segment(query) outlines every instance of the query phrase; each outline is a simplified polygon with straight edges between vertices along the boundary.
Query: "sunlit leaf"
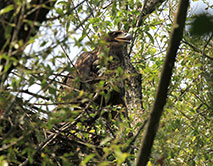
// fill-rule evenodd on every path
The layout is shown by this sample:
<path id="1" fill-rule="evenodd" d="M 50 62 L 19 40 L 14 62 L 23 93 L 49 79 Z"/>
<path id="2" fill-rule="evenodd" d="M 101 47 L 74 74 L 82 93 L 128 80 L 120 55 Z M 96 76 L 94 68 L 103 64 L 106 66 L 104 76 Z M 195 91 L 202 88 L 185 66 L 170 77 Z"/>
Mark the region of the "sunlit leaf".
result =
<path id="1" fill-rule="evenodd" d="M 9 12 L 14 9 L 14 5 L 10 4 L 12 5 L 9 5 L 6 7 L 0 10 L 0 16 L 8 12 Z"/>

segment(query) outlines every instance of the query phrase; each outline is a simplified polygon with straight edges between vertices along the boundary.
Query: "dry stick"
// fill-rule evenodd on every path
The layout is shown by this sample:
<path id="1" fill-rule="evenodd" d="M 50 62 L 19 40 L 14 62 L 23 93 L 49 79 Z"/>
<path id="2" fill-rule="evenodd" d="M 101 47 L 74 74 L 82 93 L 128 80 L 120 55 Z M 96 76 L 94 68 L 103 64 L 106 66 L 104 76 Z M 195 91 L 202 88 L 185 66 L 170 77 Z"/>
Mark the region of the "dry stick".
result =
<path id="1" fill-rule="evenodd" d="M 38 152 L 44 148 L 50 143 L 58 136 L 63 132 L 70 129 L 72 126 L 76 125 L 76 122 L 77 124 L 86 112 L 87 114 L 87 109 L 88 109 L 92 102 L 93 101 L 98 97 L 98 93 L 96 93 L 93 98 L 86 106 L 84 109 L 84 111 L 79 115 L 78 115 L 72 123 L 68 122 L 66 123 L 60 128 L 55 132 L 57 133 L 53 133 L 50 135 L 42 142 L 38 145 L 35 151 L 32 155 L 31 157 L 33 158 Z M 29 161 L 29 156 L 24 162 L 19 165 L 19 166 L 23 166 L 27 165 Z"/>
<path id="2" fill-rule="evenodd" d="M 162 115 L 164 105 L 166 104 L 167 94 L 172 74 L 172 69 L 173 71 L 177 51 L 181 40 L 183 35 L 183 31 L 185 24 L 187 9 L 189 5 L 189 0 L 180 0 L 179 3 L 175 20 L 173 25 L 167 52 L 165 60 L 160 79 L 160 81 L 155 100 L 149 119 L 146 130 L 136 161 L 136 166 L 146 166 L 147 161 L 148 162 L 154 140 L 159 124 L 161 115 Z"/>
<path id="3" fill-rule="evenodd" d="M 62 126 L 56 133 L 53 133 L 47 137 L 44 141 L 40 143 L 36 149 L 36 150 L 32 155 L 33 158 L 37 153 L 51 142 L 60 134 L 65 130 L 74 125 L 79 121 L 82 116 L 84 112 L 82 112 L 74 121 L 73 123 L 69 124 L 67 123 Z M 29 161 L 29 156 L 24 162 L 19 165 L 19 166 L 23 166 L 27 165 Z"/>
<path id="4" fill-rule="evenodd" d="M 47 137 L 44 141 L 40 143 L 36 149 L 36 150 L 32 156 L 33 158 L 36 154 L 37 153 L 45 147 L 51 142 L 59 135 L 64 131 L 68 129 L 74 125 L 78 122 L 79 122 L 79 121 L 84 114 L 86 112 L 83 112 L 71 123 L 68 122 L 66 123 L 54 133 L 53 133 Z M 19 165 L 20 166 L 24 166 L 28 164 L 29 160 L 29 158 L 27 158 L 24 162 Z"/>

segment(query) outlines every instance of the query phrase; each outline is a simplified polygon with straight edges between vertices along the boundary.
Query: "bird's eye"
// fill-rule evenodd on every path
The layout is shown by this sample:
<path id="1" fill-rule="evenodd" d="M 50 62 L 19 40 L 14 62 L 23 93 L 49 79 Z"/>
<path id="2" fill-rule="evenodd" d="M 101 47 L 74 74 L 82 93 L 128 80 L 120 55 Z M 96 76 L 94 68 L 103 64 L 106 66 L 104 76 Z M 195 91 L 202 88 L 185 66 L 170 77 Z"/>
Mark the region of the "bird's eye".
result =
<path id="1" fill-rule="evenodd" d="M 109 33 L 109 35 L 114 36 L 116 35 L 116 32 L 113 32 Z"/>

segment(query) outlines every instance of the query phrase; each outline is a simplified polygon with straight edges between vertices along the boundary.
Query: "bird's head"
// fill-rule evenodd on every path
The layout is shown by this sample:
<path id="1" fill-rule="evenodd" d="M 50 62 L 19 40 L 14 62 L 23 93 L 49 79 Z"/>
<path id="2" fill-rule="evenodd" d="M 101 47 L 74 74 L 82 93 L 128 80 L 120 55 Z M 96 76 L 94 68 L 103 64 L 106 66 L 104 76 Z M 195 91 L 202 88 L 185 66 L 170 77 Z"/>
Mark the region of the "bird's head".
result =
<path id="1" fill-rule="evenodd" d="M 110 32 L 109 32 L 106 38 L 106 42 L 110 43 L 111 45 L 120 46 L 124 45 L 125 44 L 130 44 L 132 39 L 133 39 L 132 35 L 126 33 L 121 31 L 112 31 Z"/>

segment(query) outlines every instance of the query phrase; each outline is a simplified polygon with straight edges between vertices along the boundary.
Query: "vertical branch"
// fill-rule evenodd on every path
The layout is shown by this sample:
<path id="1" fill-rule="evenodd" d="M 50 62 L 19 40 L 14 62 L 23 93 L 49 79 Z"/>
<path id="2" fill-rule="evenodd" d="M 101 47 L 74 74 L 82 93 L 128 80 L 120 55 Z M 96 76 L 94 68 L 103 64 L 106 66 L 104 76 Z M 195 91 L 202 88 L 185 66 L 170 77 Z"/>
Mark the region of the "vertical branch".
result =
<path id="1" fill-rule="evenodd" d="M 183 31 L 184 29 L 187 12 L 187 9 L 189 5 L 189 0 L 180 0 L 179 3 L 178 7 L 177 12 L 170 37 L 170 41 L 169 42 L 165 60 L 160 79 L 160 81 L 157 92 L 154 104 L 152 109 L 147 127 L 141 147 L 139 151 L 138 156 L 136 160 L 136 166 L 145 166 L 149 159 L 149 158 L 151 151 L 152 146 L 157 132 L 158 127 L 163 110 L 163 108 L 166 103 L 168 89 L 170 82 L 177 52 L 181 40 L 183 35 Z"/>

